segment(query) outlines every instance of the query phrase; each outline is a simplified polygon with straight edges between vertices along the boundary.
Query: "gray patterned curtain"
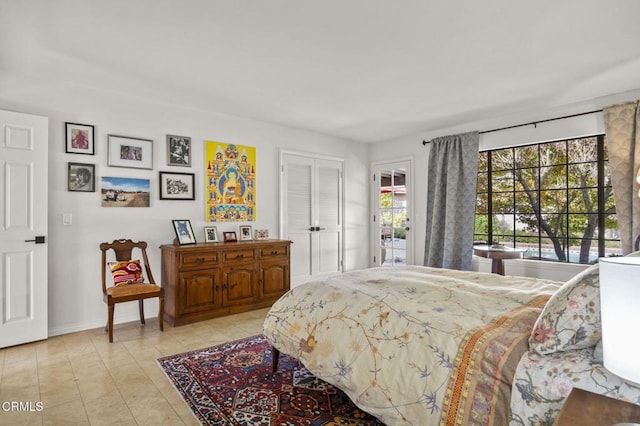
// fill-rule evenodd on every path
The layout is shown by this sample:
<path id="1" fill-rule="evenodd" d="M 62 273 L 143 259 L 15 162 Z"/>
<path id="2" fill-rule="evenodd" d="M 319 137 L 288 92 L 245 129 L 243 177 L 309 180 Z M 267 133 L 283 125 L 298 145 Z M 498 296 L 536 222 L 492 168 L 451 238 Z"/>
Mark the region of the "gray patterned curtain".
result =
<path id="1" fill-rule="evenodd" d="M 640 235 L 640 200 L 638 190 L 640 186 L 636 180 L 636 176 L 640 163 L 640 101 L 612 106 L 603 109 L 610 171 L 621 243 L 623 254 L 631 253 L 635 236 Z"/>
<path id="2" fill-rule="evenodd" d="M 474 224 L 476 197 L 479 141 L 479 131 L 437 138 L 430 141 L 430 149 L 428 167 L 427 200 L 427 218 L 424 265 L 451 269 L 470 270 L 472 265 Z"/>

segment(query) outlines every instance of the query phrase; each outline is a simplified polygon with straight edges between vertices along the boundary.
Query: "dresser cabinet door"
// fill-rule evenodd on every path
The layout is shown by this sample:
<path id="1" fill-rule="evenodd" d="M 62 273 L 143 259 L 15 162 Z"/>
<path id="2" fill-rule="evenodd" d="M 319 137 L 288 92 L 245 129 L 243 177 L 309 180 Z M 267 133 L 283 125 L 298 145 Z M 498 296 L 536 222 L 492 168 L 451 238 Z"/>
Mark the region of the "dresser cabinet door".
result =
<path id="1" fill-rule="evenodd" d="M 222 303 L 226 306 L 253 302 L 255 293 L 256 283 L 256 271 L 254 263 L 243 265 L 237 265 L 223 268 Z"/>
<path id="2" fill-rule="evenodd" d="M 184 271 L 179 273 L 180 293 L 180 297 L 177 298 L 178 302 L 178 313 L 182 314 L 210 310 L 221 307 L 221 303 L 220 299 L 222 286 L 220 282 L 218 269 L 209 269 L 205 270 Z"/>
<path id="3" fill-rule="evenodd" d="M 284 294 L 289 288 L 289 265 L 287 261 L 282 261 L 280 262 L 262 262 L 260 269 L 259 280 L 260 298 L 277 298 Z"/>

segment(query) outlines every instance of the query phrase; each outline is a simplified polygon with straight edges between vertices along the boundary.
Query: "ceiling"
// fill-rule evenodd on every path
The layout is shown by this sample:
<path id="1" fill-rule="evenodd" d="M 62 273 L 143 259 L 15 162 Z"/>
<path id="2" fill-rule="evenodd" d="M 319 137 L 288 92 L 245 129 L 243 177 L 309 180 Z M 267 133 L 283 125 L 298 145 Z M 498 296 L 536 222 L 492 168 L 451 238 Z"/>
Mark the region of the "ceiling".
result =
<path id="1" fill-rule="evenodd" d="M 0 93 L 28 85 L 54 85 L 120 93 L 191 109 L 206 110 L 317 132 L 359 142 L 377 142 L 518 113 L 528 113 L 546 118 L 543 112 L 568 105 L 594 104 L 601 97 L 640 89 L 640 0 L 579 0 L 526 2 L 509 0 L 464 1 L 408 0 L 260 0 L 135 0 L 0 0 Z"/>

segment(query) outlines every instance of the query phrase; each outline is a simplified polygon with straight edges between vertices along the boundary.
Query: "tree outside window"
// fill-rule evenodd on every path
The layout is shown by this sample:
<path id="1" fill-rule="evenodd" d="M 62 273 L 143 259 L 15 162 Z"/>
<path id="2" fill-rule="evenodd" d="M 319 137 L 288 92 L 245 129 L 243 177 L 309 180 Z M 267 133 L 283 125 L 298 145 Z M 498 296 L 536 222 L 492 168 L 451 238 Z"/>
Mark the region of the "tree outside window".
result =
<path id="1" fill-rule="evenodd" d="M 525 257 L 546 260 L 579 263 L 593 263 L 599 257 L 618 254 L 620 245 L 604 135 L 536 144 L 480 152 L 479 157 L 479 171 L 475 226 L 475 240 L 528 249 Z"/>

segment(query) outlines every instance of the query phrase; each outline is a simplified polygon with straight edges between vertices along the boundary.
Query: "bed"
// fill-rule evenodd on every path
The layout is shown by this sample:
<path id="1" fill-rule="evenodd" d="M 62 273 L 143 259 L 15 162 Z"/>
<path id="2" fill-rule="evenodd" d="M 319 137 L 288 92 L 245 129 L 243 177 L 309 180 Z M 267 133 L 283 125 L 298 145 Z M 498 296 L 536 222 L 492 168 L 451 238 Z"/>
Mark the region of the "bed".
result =
<path id="1" fill-rule="evenodd" d="M 552 424 L 577 376 L 586 389 L 640 404 L 640 390 L 610 374 L 592 357 L 599 338 L 599 306 L 593 297 L 597 267 L 592 267 L 566 283 L 523 277 L 504 277 L 494 274 L 457 271 L 417 266 L 375 268 L 350 272 L 296 287 L 279 299 L 268 312 L 264 325 L 264 335 L 274 348 L 297 358 L 315 375 L 341 389 L 361 408 L 388 424 L 436 425 L 440 424 L 483 425 Z M 562 386 L 549 386 L 558 370 L 567 377 Z M 599 388 L 602 383 L 614 391 Z"/>

